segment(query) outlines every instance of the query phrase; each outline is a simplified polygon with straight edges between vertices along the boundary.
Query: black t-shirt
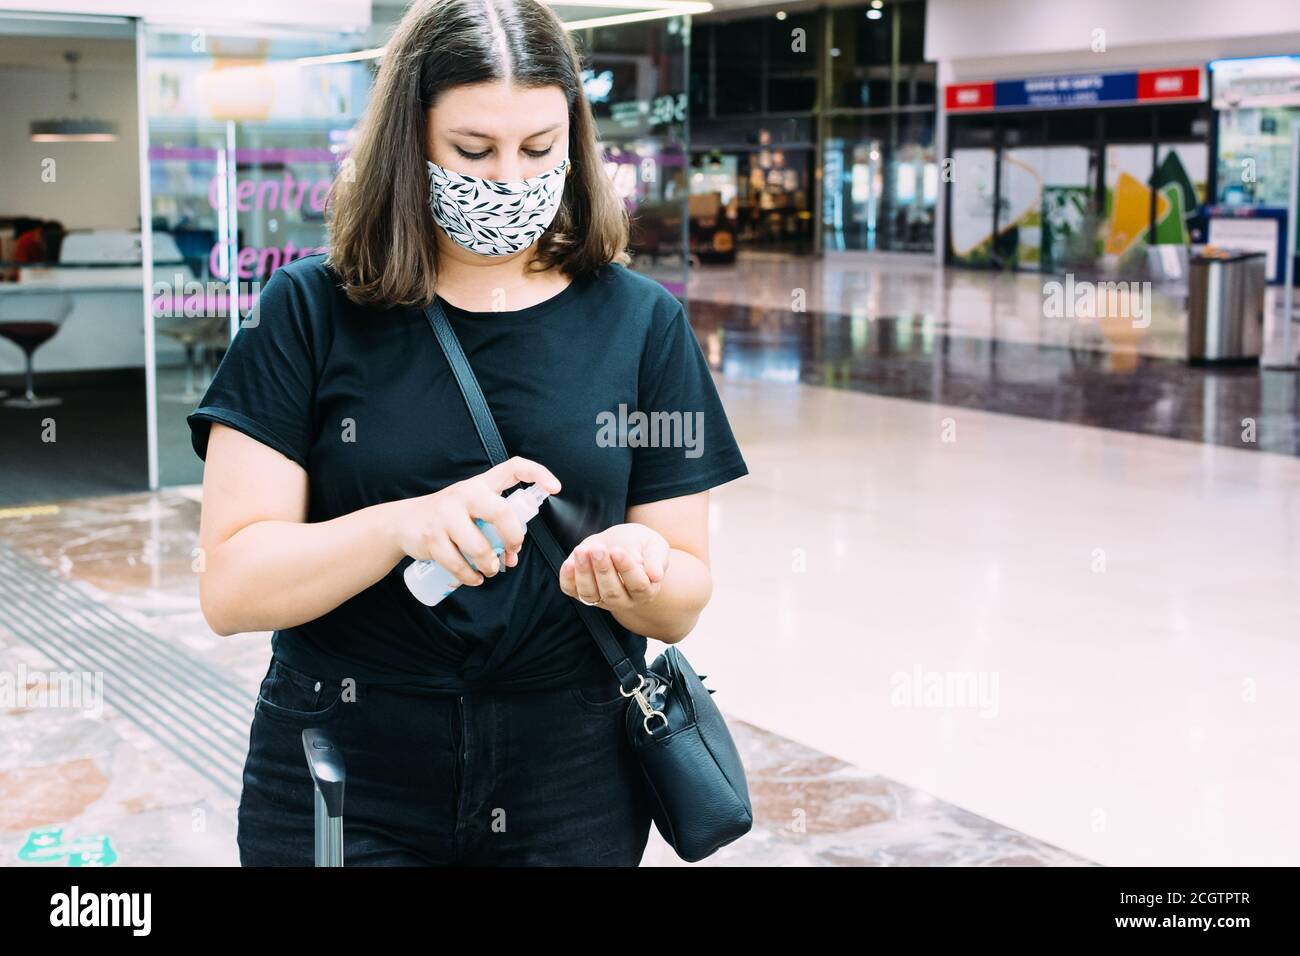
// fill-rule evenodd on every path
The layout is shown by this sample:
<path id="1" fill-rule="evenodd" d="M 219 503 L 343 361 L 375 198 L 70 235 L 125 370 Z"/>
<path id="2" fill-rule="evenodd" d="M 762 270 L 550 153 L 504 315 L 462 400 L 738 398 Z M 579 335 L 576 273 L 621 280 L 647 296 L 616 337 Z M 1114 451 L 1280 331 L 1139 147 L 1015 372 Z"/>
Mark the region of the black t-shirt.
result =
<path id="1" fill-rule="evenodd" d="M 487 399 L 508 452 L 536 460 L 560 478 L 562 492 L 542 506 L 566 553 L 586 536 L 623 522 L 627 506 L 700 492 L 748 473 L 704 358 L 680 303 L 656 281 L 612 263 L 537 305 L 514 311 L 473 313 L 442 303 Z M 374 504 L 432 493 L 491 467 L 467 407 L 423 309 L 366 309 L 349 302 L 321 253 L 278 268 L 262 291 L 256 324 L 240 329 L 189 423 L 195 452 L 204 458 L 211 421 L 245 433 L 304 467 L 310 479 L 308 522 L 325 521 Z M 516 566 L 476 587 L 462 585 L 431 609 L 418 601 L 403 583 L 407 557 L 382 579 L 314 621 L 274 632 L 273 653 L 290 665 L 323 678 L 414 684 L 441 690 L 522 690 L 565 685 L 595 667 L 609 668 L 529 533 Z M 678 448 L 658 440 L 671 433 L 662 425 L 635 433 L 636 411 L 679 413 Z M 607 618 L 633 660 L 644 660 L 646 641 Z"/>

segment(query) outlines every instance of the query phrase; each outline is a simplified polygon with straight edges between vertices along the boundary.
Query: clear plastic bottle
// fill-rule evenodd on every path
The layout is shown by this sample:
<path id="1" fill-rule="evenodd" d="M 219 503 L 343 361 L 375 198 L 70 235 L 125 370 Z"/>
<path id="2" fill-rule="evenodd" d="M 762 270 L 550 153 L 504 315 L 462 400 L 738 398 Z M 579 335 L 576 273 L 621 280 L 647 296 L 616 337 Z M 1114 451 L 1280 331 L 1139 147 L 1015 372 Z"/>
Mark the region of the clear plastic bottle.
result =
<path id="1" fill-rule="evenodd" d="M 408 566 L 404 573 L 404 579 L 408 588 L 417 599 L 429 606 L 434 606 L 459 586 L 462 582 L 434 560 L 417 560 Z M 539 485 L 535 484 L 510 493 L 505 499 L 527 531 L 527 522 L 537 515 L 541 504 L 549 496 Z M 475 519 L 475 523 L 486 537 L 498 558 L 504 553 L 505 547 L 495 527 L 481 519 Z M 467 563 L 474 567 L 473 562 L 465 555 Z"/>

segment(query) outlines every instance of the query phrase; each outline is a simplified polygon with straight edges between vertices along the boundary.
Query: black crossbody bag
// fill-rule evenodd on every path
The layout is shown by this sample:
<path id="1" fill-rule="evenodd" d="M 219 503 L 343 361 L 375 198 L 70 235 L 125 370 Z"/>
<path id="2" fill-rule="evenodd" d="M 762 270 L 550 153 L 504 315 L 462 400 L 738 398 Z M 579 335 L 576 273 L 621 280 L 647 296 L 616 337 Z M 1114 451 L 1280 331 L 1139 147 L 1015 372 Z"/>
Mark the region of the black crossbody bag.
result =
<path id="1" fill-rule="evenodd" d="M 626 733 L 643 769 L 653 818 L 658 831 L 684 861 L 696 862 L 750 831 L 754 819 L 743 765 L 728 728 L 711 695 L 676 645 L 671 645 L 642 674 L 630 660 L 604 617 L 609 612 L 569 597 L 618 681 L 622 695 L 630 699 L 625 720 Z M 440 303 L 436 300 L 424 310 L 464 397 L 489 460 L 495 466 L 509 458 L 484 395 Z M 544 509 L 529 530 L 558 580 L 565 555 L 549 527 Z"/>

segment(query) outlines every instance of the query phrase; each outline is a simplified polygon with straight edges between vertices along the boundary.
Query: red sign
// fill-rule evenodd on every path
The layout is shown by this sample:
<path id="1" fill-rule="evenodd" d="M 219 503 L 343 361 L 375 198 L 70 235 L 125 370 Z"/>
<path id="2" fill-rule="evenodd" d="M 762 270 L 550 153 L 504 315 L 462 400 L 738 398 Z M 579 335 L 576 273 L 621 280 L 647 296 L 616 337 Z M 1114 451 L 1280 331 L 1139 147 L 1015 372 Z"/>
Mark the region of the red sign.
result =
<path id="1" fill-rule="evenodd" d="M 982 83 L 960 84 L 945 86 L 945 97 L 946 109 L 950 112 L 972 110 L 989 110 L 995 107 L 994 90 L 994 82 Z"/>
<path id="2" fill-rule="evenodd" d="M 1147 70 L 1138 71 L 1138 101 L 1163 100 L 1198 100 L 1202 98 L 1201 87 L 1202 70 L 1194 68 L 1189 69 Z"/>
<path id="3" fill-rule="evenodd" d="M 1199 68 L 1173 68 L 1110 73 L 1045 76 L 945 86 L 945 104 L 948 112 L 1002 110 L 1078 108 L 1154 102 L 1203 101 L 1204 71 Z"/>

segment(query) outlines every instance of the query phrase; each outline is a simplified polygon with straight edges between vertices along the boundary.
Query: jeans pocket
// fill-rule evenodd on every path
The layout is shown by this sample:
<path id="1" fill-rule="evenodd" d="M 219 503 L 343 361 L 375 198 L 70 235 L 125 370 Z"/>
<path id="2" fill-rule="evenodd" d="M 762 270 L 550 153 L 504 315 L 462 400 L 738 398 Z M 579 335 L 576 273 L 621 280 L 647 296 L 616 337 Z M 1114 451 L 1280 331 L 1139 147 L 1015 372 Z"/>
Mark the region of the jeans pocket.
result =
<path id="1" fill-rule="evenodd" d="M 255 712 L 272 719 L 307 725 L 327 720 L 335 713 L 342 699 L 342 686 L 340 682 L 317 678 L 290 667 L 274 657 L 258 693 Z"/>
<path id="2" fill-rule="evenodd" d="M 616 678 L 611 674 L 600 680 L 588 680 L 571 687 L 570 692 L 576 702 L 583 708 L 596 713 L 610 713 L 628 704 L 629 698 L 623 696 Z"/>

